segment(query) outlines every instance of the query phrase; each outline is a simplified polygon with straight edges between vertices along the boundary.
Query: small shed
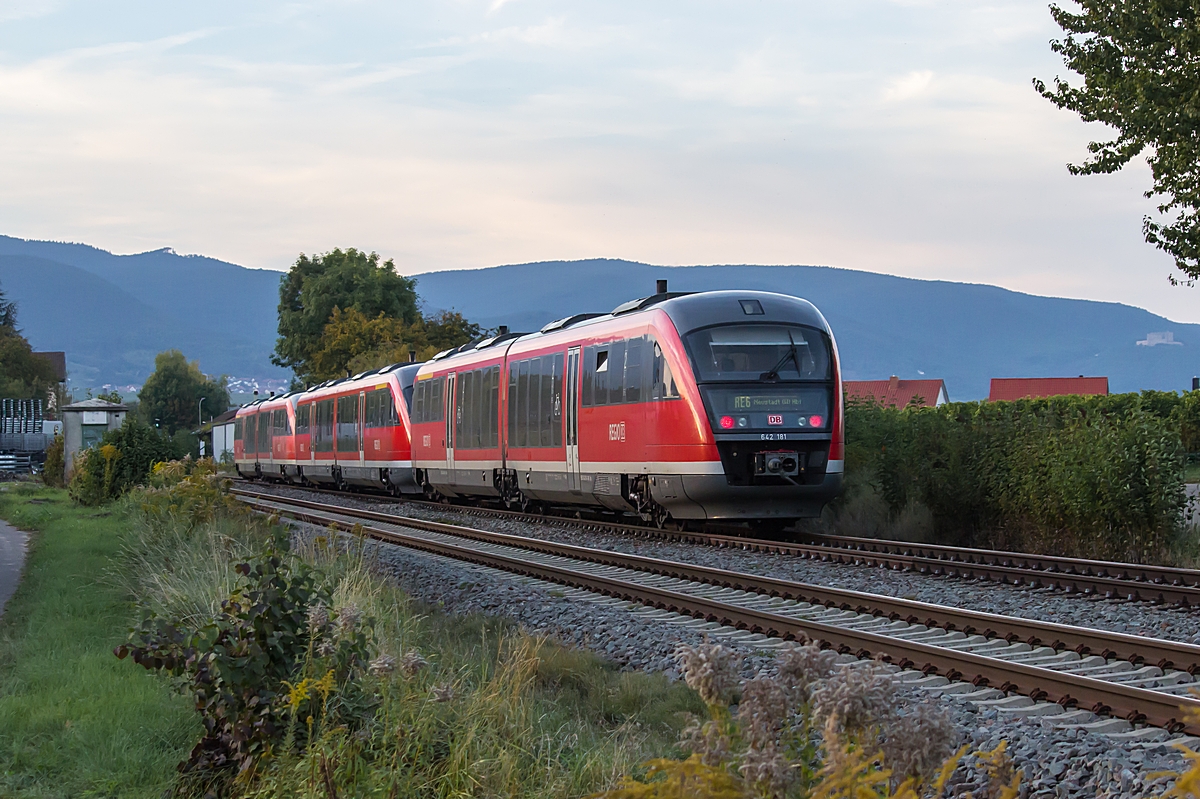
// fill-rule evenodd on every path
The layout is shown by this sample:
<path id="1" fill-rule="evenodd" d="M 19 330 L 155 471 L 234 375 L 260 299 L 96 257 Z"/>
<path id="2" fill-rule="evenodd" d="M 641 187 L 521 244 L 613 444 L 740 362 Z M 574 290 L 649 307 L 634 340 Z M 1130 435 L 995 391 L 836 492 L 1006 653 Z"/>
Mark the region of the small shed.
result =
<path id="1" fill-rule="evenodd" d="M 219 464 L 227 452 L 231 460 L 234 453 L 234 438 L 235 418 L 238 408 L 235 407 L 216 417 L 211 421 L 212 445 L 211 455 Z"/>
<path id="2" fill-rule="evenodd" d="M 64 439 L 64 459 L 65 475 L 68 481 L 73 473 L 73 462 L 75 454 L 81 450 L 96 446 L 106 431 L 118 428 L 123 424 L 128 410 L 127 406 L 98 399 L 90 399 L 65 406 L 61 409 Z"/>

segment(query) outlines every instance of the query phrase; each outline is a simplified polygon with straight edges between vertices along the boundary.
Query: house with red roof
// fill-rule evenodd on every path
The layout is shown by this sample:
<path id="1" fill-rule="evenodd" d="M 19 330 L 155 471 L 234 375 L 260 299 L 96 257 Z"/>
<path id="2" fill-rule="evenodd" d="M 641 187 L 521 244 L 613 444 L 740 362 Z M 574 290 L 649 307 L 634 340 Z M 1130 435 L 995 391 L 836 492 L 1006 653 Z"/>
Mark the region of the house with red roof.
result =
<path id="1" fill-rule="evenodd" d="M 1008 401 L 1029 398 L 1042 398 L 1066 395 L 1107 395 L 1109 390 L 1107 377 L 1090 377 L 1081 376 L 1073 378 L 992 378 L 990 384 L 989 401 Z"/>
<path id="2" fill-rule="evenodd" d="M 893 374 L 889 380 L 844 381 L 843 386 L 847 399 L 853 401 L 873 401 L 883 407 L 906 407 L 915 400 L 916 404 L 929 407 L 937 407 L 949 401 L 944 381 L 939 379 L 919 380 L 902 380 Z"/>

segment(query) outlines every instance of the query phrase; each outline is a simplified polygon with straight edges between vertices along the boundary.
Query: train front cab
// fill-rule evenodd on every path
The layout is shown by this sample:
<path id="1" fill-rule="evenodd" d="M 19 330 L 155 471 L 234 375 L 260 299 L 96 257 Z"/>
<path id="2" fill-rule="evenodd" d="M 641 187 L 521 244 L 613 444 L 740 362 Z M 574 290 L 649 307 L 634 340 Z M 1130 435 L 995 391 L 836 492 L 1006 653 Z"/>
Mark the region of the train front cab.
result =
<path id="1" fill-rule="evenodd" d="M 694 397 L 720 459 L 720 470 L 683 472 L 676 481 L 671 475 L 651 476 L 650 494 L 676 518 L 788 520 L 817 517 L 825 505 L 842 491 L 844 464 L 842 392 L 837 350 L 828 324 L 818 310 L 805 300 L 775 293 L 722 291 L 683 296 L 661 304 L 677 331 L 691 369 L 685 393 Z"/>

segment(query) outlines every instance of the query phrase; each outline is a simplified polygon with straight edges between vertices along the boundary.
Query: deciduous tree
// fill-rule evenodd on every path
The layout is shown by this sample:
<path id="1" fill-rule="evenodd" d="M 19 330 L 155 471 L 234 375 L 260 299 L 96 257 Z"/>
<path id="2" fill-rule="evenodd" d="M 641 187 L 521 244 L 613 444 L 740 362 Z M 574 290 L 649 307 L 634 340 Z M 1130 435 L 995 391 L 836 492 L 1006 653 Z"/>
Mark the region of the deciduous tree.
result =
<path id="1" fill-rule="evenodd" d="M 1171 255 L 1189 283 L 1200 277 L 1200 4 L 1192 0 L 1077 0 L 1078 14 L 1051 4 L 1051 15 L 1067 35 L 1050 43 L 1053 51 L 1063 56 L 1066 67 L 1083 77 L 1083 87 L 1076 87 L 1056 77 L 1053 90 L 1035 78 L 1034 87 L 1056 106 L 1074 111 L 1085 121 L 1106 123 L 1117 131 L 1115 139 L 1088 144 L 1090 156 L 1083 164 L 1067 166 L 1073 174 L 1114 173 L 1146 150 L 1154 184 L 1145 196 L 1160 198 L 1160 222 L 1145 216 L 1142 227 L 1146 240 Z"/>
<path id="2" fill-rule="evenodd" d="M 50 362 L 33 354 L 32 347 L 17 327 L 17 304 L 7 299 L 4 292 L 0 289 L 0 397 L 13 398 L 46 398 L 57 381 L 57 375 L 53 366 Z"/>
<path id="3" fill-rule="evenodd" d="M 382 315 L 409 325 L 420 320 L 414 280 L 398 275 L 390 259 L 381 263 L 377 253 L 368 254 L 352 248 L 345 251 L 337 249 L 322 255 L 301 255 L 281 283 L 280 292 L 278 338 L 272 361 L 277 365 L 293 369 L 301 380 L 313 380 L 312 361 L 315 354 L 325 346 L 322 340 L 336 308 L 344 311 L 355 310 L 371 321 Z"/>
<path id="4" fill-rule="evenodd" d="M 179 430 L 191 430 L 197 425 L 200 399 L 204 397 L 203 413 L 216 416 L 228 409 L 229 399 L 225 378 L 209 379 L 201 372 L 198 362 L 189 363 L 179 350 L 170 350 L 157 354 L 155 361 L 155 370 L 142 387 L 139 397 L 141 415 L 149 424 L 156 424 L 170 435 Z"/>

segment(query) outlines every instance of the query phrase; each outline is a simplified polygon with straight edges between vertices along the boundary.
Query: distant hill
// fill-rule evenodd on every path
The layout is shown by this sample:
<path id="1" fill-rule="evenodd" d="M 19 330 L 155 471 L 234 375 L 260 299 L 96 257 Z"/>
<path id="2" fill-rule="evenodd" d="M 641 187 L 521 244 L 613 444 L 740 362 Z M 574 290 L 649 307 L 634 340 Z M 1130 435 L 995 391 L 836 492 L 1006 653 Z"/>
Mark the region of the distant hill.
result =
<path id="1" fill-rule="evenodd" d="M 984 285 L 910 279 L 828 267 L 798 266 L 720 266 L 660 267 L 620 260 L 599 259 L 567 262 L 555 261 L 420 275 L 418 289 L 424 301 L 435 307 L 452 307 L 488 327 L 506 323 L 514 330 L 535 330 L 547 322 L 570 313 L 609 310 L 629 298 L 653 293 L 657 278 L 668 278 L 671 290 L 758 289 L 793 294 L 813 301 L 833 326 L 847 379 L 932 377 L 945 379 L 952 400 L 986 398 L 990 377 L 1108 375 L 1112 391 L 1189 389 L 1192 375 L 1200 373 L 1200 325 L 1175 323 L 1139 308 L 1119 304 L 1035 296 Z M 1170 332 L 1182 345 L 1137 346 L 1151 332 Z"/>
<path id="2" fill-rule="evenodd" d="M 167 249 L 120 257 L 88 245 L 30 241 L 0 235 L 0 287 L 19 303 L 18 322 L 36 349 L 66 350 L 73 387 L 139 383 L 151 372 L 155 353 L 176 346 L 210 373 L 262 378 L 283 377 L 287 372 L 271 365 L 268 358 L 274 346 L 280 273 L 272 270 L 255 270 L 200 256 L 181 256 Z"/>
<path id="3" fill-rule="evenodd" d="M 719 266 L 661 267 L 620 260 L 555 261 L 418 275 L 418 289 L 428 310 L 455 308 L 485 326 L 535 330 L 555 318 L 583 311 L 606 312 L 627 299 L 652 293 L 656 278 L 668 278 L 672 290 L 759 289 L 793 294 L 814 301 L 834 327 L 846 374 L 849 379 L 937 377 L 945 379 L 952 400 L 986 397 L 989 377 L 1105 375 L 1114 391 L 1188 388 L 1192 374 L 1200 374 L 1200 325 L 1176 323 L 1133 306 L 1033 296 L 989 286 L 909 279 L 835 268 L 804 266 Z M 167 249 L 121 257 L 86 245 L 32 241 L 0 236 L 0 287 L 19 304 L 19 322 L 37 349 L 65 349 L 74 387 L 141 382 L 150 373 L 156 352 L 176 346 L 208 372 L 263 379 L 286 376 L 268 361 L 274 344 L 280 272 L 250 269 L 200 256 L 180 256 Z M 1179 345 L 1137 346 L 1150 333 L 1171 333 Z"/>

